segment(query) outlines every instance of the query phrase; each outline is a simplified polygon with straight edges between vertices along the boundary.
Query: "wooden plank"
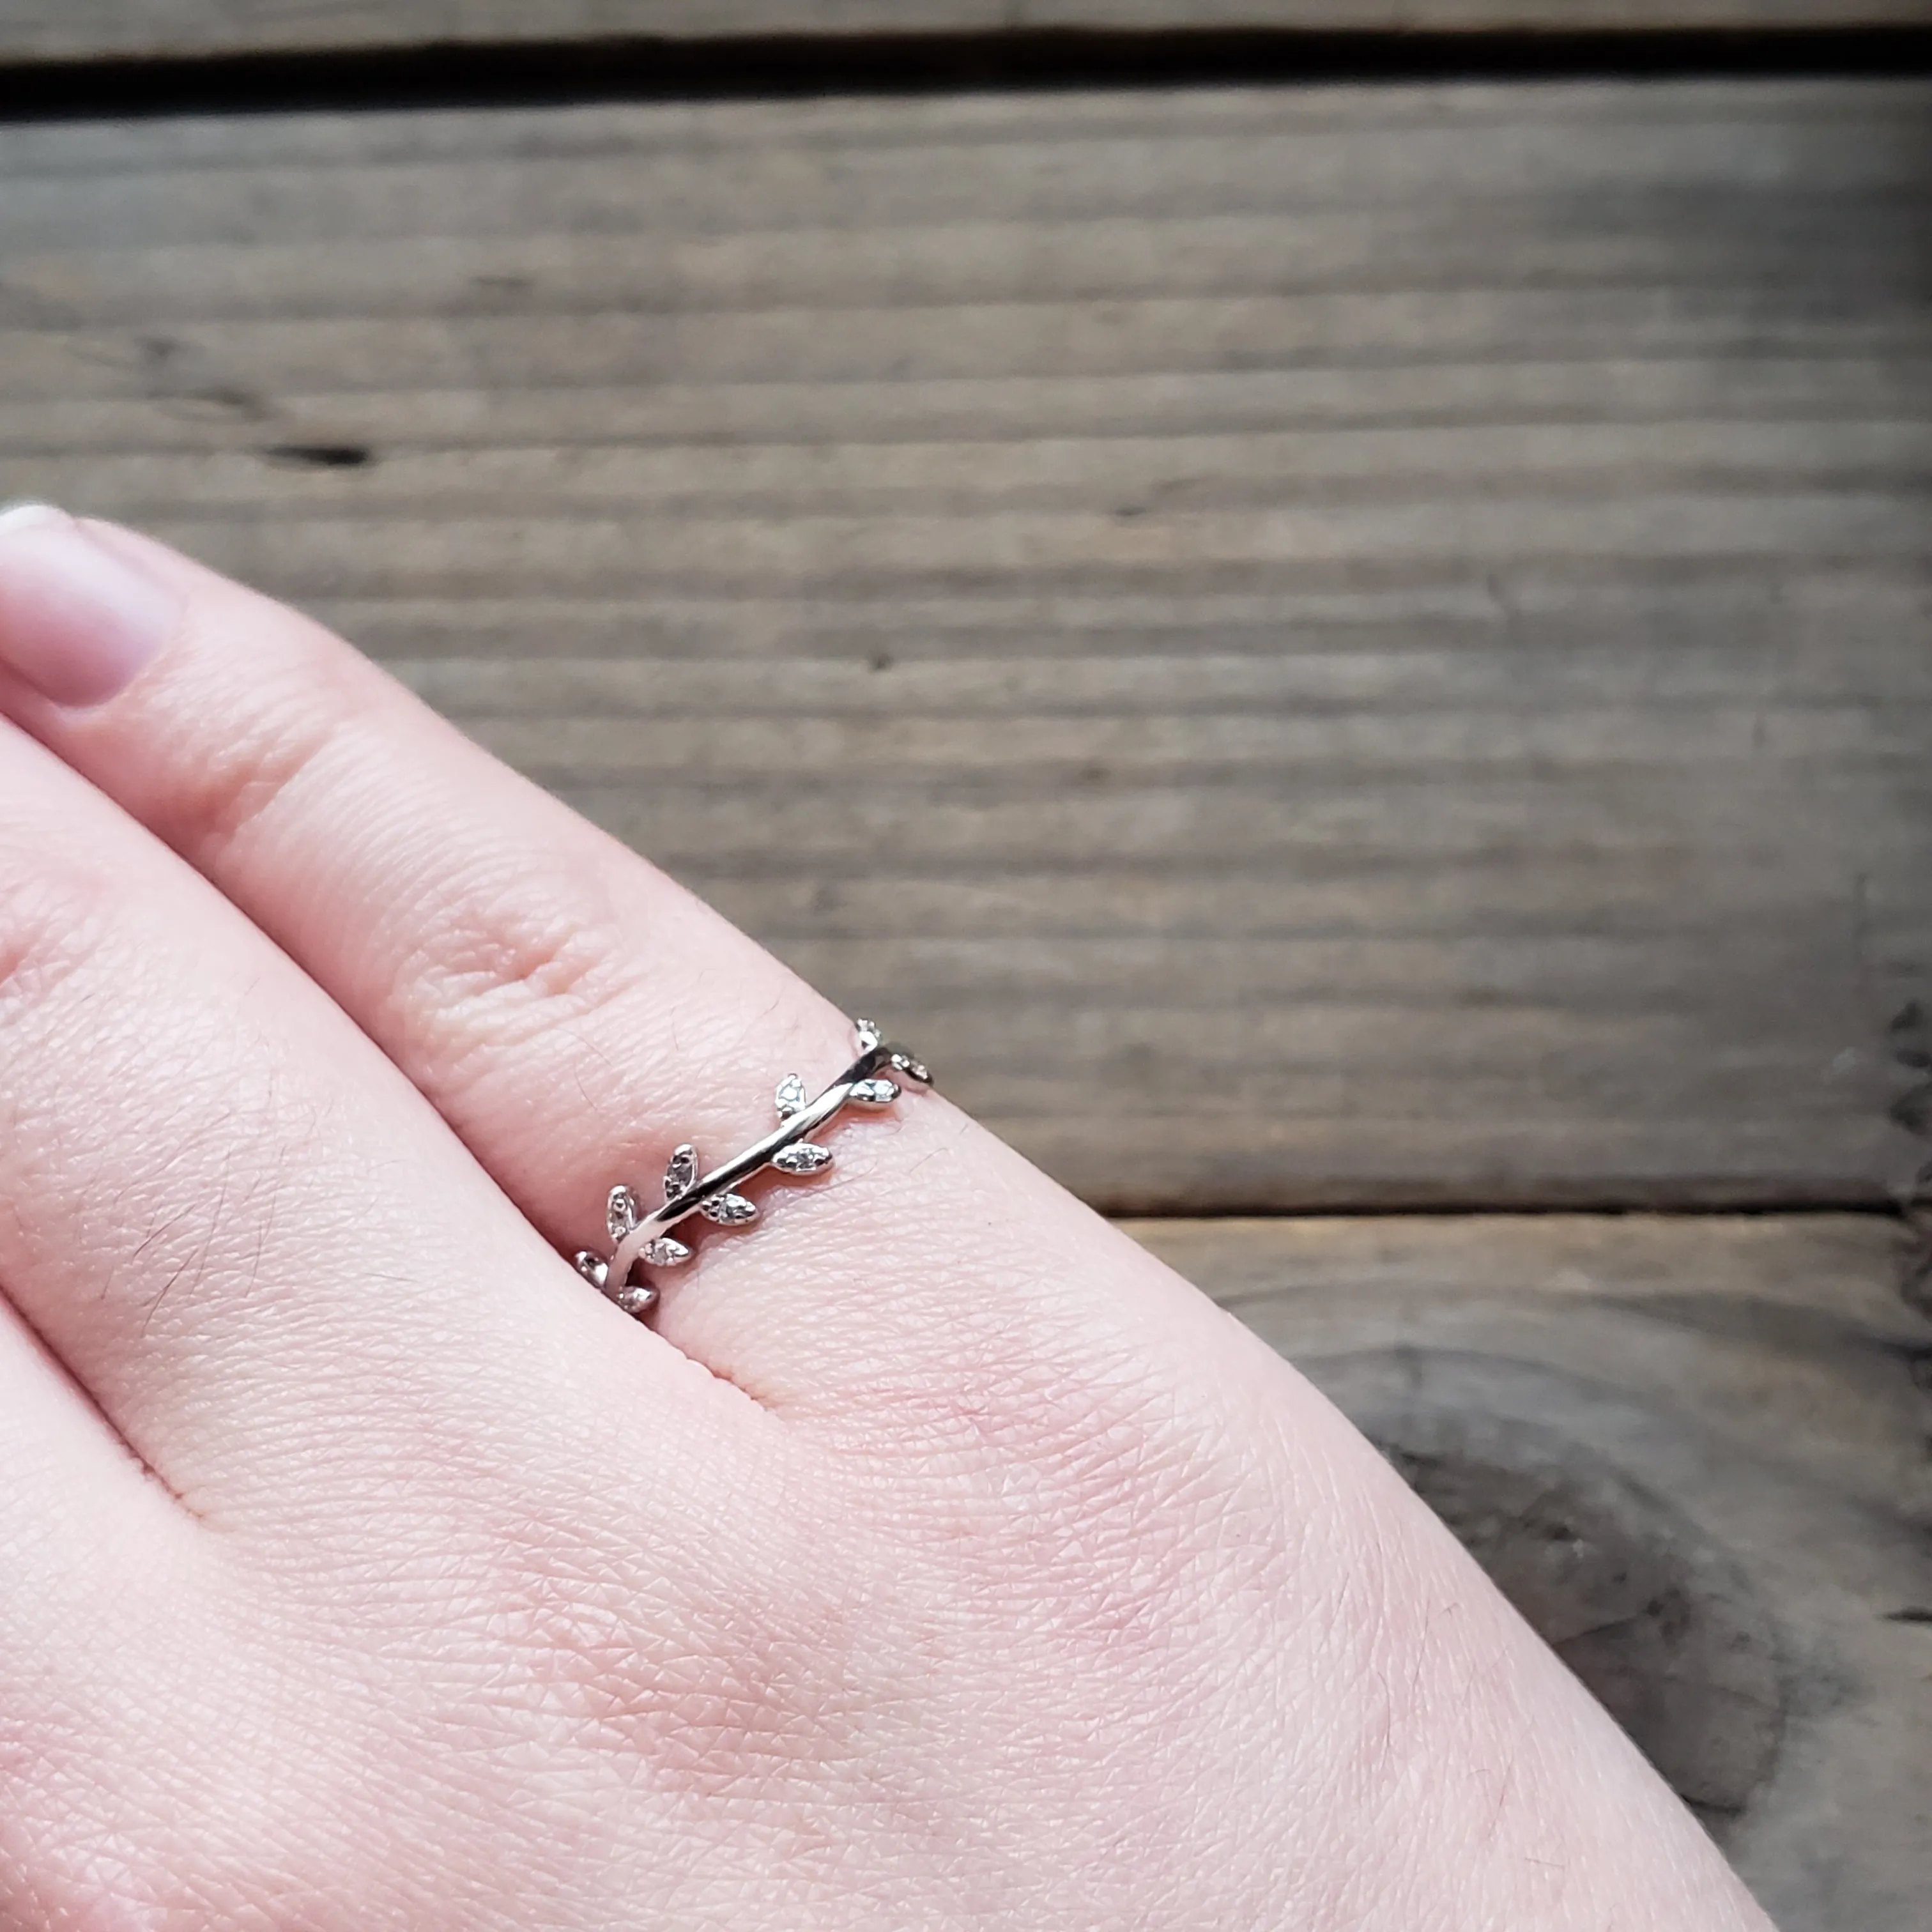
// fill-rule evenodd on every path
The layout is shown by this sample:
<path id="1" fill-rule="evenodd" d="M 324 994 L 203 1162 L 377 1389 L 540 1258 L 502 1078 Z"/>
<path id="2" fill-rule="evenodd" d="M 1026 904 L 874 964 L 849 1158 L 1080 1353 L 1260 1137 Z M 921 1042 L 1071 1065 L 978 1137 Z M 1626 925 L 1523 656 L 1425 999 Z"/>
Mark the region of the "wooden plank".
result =
<path id="1" fill-rule="evenodd" d="M 1932 534 L 1924 84 L 1265 91 L 237 119 L 0 128 L 0 488 L 140 521 L 336 622 L 483 740 L 668 866 L 836 994 L 920 1040 L 958 1096 L 1087 1196 L 1113 1209 L 1850 1203 L 1887 1200 L 1922 1162 L 1932 935 Z"/>
<path id="2" fill-rule="evenodd" d="M 1748 29 L 1923 23 L 1929 16 L 1923 0 L 149 0 L 137 8 L 117 0 L 11 0 L 0 20 L 0 58 L 21 60 L 408 49 L 440 46 L 660 38 L 673 41 L 784 36 L 996 33 L 1062 28 L 1136 32 L 1198 29 L 1376 32 L 1379 31 Z"/>
<path id="3" fill-rule="evenodd" d="M 1932 1501 L 1924 1444 L 1932 1420 L 1932 1328 L 1899 1298 L 1901 1231 L 1882 1217 L 1595 1219 L 1557 1216 L 1136 1223 L 1132 1232 L 1289 1356 L 1379 1443 L 1704 1818 L 1784 1932 L 1921 1932 L 1932 1904 L 1932 1563 L 1922 1530 Z"/>

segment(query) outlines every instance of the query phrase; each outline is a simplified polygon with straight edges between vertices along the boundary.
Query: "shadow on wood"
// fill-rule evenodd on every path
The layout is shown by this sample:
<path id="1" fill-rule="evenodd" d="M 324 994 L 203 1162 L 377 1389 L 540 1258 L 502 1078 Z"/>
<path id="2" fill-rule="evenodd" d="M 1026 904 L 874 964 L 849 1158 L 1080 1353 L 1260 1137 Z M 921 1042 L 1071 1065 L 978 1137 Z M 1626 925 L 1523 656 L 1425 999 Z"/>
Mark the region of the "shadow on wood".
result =
<path id="1" fill-rule="evenodd" d="M 1638 1217 L 1135 1223 L 1130 1231 L 1203 1286 L 1298 1365 L 1373 1438 L 1706 1821 L 1786 1932 L 1923 1932 L 1932 1885 L 1924 1850 L 1932 1840 L 1932 1468 L 1925 1454 L 1932 1406 L 1916 1377 L 1932 1359 L 1932 1328 L 1900 1300 L 1900 1230 L 1880 1217 L 1828 1216 L 1675 1222 Z"/>
<path id="2" fill-rule="evenodd" d="M 1400 1349 L 1322 1361 L 1316 1370 L 1324 1389 L 1362 1426 L 1522 1614 L 1609 1710 L 1720 1841 L 1772 1774 L 1784 1723 L 1784 1670 L 1774 1623 L 1749 1576 L 1687 1515 L 1580 1444 L 1564 1422 L 1598 1394 L 1567 1379 L 1487 1357 Z"/>

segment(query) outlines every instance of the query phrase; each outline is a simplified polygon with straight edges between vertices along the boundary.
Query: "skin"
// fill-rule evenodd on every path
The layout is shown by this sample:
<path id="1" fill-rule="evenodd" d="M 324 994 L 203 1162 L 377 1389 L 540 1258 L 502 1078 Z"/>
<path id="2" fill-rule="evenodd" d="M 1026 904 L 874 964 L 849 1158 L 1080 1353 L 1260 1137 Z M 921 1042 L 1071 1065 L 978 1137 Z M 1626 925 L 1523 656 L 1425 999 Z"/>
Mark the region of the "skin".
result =
<path id="1" fill-rule="evenodd" d="M 494 1928 L 1297 1928 L 1297 1932 L 1723 1932 L 1766 1924 L 1676 1800 L 1372 1450 L 1289 1366 L 936 1096 L 838 1125 L 829 1180 L 759 1181 L 760 1227 L 707 1238 L 646 1328 L 598 1298 L 558 1254 L 598 1246 L 608 1186 L 650 1184 L 680 1138 L 722 1157 L 770 1126 L 772 1083 L 795 1068 L 814 1090 L 852 1057 L 847 1019 L 664 877 L 494 762 L 313 624 L 127 532 L 43 517 L 1 530 L 0 1045 L 0 1924 L 69 1932 L 494 1932 Z"/>

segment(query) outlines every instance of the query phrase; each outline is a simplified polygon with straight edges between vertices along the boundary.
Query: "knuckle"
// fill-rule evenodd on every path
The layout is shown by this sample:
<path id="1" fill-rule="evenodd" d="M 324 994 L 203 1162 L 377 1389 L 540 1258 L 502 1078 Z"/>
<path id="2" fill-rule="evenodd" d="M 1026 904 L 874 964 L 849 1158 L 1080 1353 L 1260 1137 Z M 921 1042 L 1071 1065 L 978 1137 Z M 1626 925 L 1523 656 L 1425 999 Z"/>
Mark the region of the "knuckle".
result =
<path id="1" fill-rule="evenodd" d="M 1290 1504 L 1267 1452 L 1159 1364 L 1138 1358 L 1125 1342 L 1110 1354 L 1090 1334 L 1052 1339 L 1034 1332 L 1030 1347 L 926 1392 L 925 1406 L 900 1400 L 890 1422 L 897 1442 L 874 1442 L 868 1460 L 898 1469 L 886 1506 L 1028 1597 L 1051 1606 L 1067 1631 L 1083 1630 L 1115 1656 L 1166 1656 L 1218 1592 L 1274 1598 L 1292 1575 L 1295 1555 Z"/>
<path id="2" fill-rule="evenodd" d="M 416 1024 L 434 1032 L 446 1058 L 460 1060 L 477 1046 L 512 1043 L 562 1021 L 589 1017 L 615 995 L 619 983 L 614 950 L 602 932 L 603 920 L 570 904 L 556 889 L 536 894 L 522 886 L 500 892 L 460 881 L 425 927 L 422 945 L 396 979 L 415 1008 Z"/>
<path id="3" fill-rule="evenodd" d="M 489 1679 L 493 1723 L 513 1735 L 562 1722 L 576 1746 L 626 1762 L 649 1761 L 664 1787 L 694 1798 L 764 1793 L 785 1784 L 822 1782 L 841 1758 L 862 1637 L 848 1592 L 823 1561 L 829 1526 L 778 1533 L 768 1525 L 718 1537 L 709 1548 L 704 1576 L 640 1562 L 631 1541 L 580 1521 L 554 1516 L 526 1520 L 506 1532 L 494 1562 L 466 1588 L 469 1608 L 444 1616 L 438 1641 L 468 1624 L 464 1644 Z"/>
<path id="4" fill-rule="evenodd" d="M 216 866 L 343 735 L 356 712 L 344 694 L 310 683 L 286 702 L 252 704 L 245 712 L 231 712 L 220 732 L 196 732 L 197 757 L 192 760 L 168 760 L 162 768 L 166 782 L 159 794 L 143 802 L 143 812 L 163 838 L 204 872 Z"/>

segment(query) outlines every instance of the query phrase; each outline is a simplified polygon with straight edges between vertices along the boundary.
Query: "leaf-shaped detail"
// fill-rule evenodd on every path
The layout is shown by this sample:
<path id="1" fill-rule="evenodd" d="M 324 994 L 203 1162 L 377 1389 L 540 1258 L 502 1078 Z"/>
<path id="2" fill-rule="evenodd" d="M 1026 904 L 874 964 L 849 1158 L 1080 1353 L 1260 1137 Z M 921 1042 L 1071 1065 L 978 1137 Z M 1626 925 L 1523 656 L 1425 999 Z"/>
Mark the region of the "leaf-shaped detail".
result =
<path id="1" fill-rule="evenodd" d="M 635 1228 L 643 1217 L 636 1196 L 628 1186 L 620 1186 L 612 1188 L 607 1204 L 607 1226 L 613 1242 L 620 1242 Z"/>
<path id="2" fill-rule="evenodd" d="M 858 1050 L 861 1054 L 869 1053 L 880 1044 L 883 1036 L 876 1023 L 864 1018 L 856 1018 L 853 1023 L 858 1037 Z"/>
<path id="3" fill-rule="evenodd" d="M 790 1118 L 802 1110 L 807 1103 L 806 1091 L 801 1076 L 794 1073 L 788 1075 L 778 1084 L 776 1095 L 776 1109 L 780 1120 Z"/>
<path id="4" fill-rule="evenodd" d="M 608 1275 L 608 1263 L 589 1252 L 580 1252 L 574 1258 L 574 1264 L 578 1272 L 590 1283 L 601 1290 L 604 1287 Z"/>
<path id="5" fill-rule="evenodd" d="M 689 1188 L 698 1178 L 699 1162 L 697 1149 L 692 1144 L 678 1145 L 671 1155 L 664 1180 L 665 1200 L 672 1200 Z"/>
<path id="6" fill-rule="evenodd" d="M 632 1285 L 615 1293 L 611 1298 L 622 1311 L 634 1316 L 640 1316 L 649 1312 L 659 1298 L 658 1290 L 647 1286 Z"/>
<path id="7" fill-rule="evenodd" d="M 902 1052 L 895 1053 L 890 1057 L 894 1067 L 922 1086 L 932 1084 L 932 1076 L 926 1066 L 908 1054 Z"/>
<path id="8" fill-rule="evenodd" d="M 656 1238 L 643 1250 L 640 1258 L 649 1267 L 670 1268 L 682 1265 L 692 1258 L 692 1250 L 680 1241 L 668 1235 Z"/>
<path id="9" fill-rule="evenodd" d="M 705 1202 L 699 1210 L 705 1217 L 719 1225 L 735 1226 L 746 1225 L 757 1219 L 759 1210 L 756 1202 L 734 1192 L 727 1192 Z"/>
<path id="10" fill-rule="evenodd" d="M 854 1083 L 850 1090 L 850 1099 L 858 1104 L 875 1108 L 890 1106 L 900 1097 L 902 1090 L 898 1084 L 887 1079 L 865 1079 Z"/>
<path id="11" fill-rule="evenodd" d="M 831 1150 L 808 1141 L 797 1142 L 783 1149 L 772 1156 L 771 1165 L 782 1172 L 795 1176 L 812 1175 L 822 1172 L 832 1165 L 833 1156 Z"/>

